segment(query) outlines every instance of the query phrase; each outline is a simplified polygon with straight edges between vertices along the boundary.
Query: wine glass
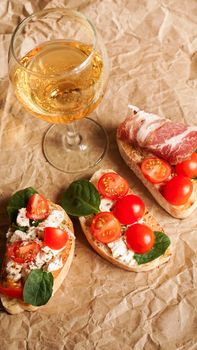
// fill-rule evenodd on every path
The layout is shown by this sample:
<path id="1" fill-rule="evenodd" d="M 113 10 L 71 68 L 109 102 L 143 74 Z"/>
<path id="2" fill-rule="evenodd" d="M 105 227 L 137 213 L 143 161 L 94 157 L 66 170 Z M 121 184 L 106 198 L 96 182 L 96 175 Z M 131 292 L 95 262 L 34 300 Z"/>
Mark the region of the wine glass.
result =
<path id="1" fill-rule="evenodd" d="M 69 173 L 81 172 L 96 165 L 103 157 L 107 148 L 107 135 L 102 126 L 92 119 L 86 117 L 98 106 L 105 92 L 109 73 L 109 62 L 105 47 L 101 37 L 97 32 L 94 26 L 86 16 L 77 11 L 64 8 L 54 8 L 45 10 L 32 14 L 18 25 L 12 37 L 8 56 L 9 64 L 9 73 L 16 97 L 20 102 L 31 114 L 52 124 L 44 136 L 43 149 L 45 156 L 50 163 L 59 170 Z"/>

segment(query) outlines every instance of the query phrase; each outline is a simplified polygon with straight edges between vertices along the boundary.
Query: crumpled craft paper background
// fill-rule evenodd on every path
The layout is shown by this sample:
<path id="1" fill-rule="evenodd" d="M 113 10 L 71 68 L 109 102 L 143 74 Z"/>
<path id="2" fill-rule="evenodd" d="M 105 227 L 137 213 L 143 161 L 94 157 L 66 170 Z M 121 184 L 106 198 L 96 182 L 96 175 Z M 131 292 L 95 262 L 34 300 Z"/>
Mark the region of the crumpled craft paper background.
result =
<path id="1" fill-rule="evenodd" d="M 90 17 L 102 35 L 107 47 L 111 62 L 111 70 L 107 92 L 102 102 L 93 115 L 106 129 L 110 142 L 109 150 L 102 163 L 97 166 L 112 168 L 122 174 L 139 195 L 142 195 L 147 206 L 171 237 L 173 250 L 173 255 L 169 263 L 151 272 L 136 274 L 119 269 L 107 262 L 96 254 L 87 243 L 79 227 L 77 220 L 74 221 L 77 239 L 75 258 L 67 278 L 59 290 L 46 306 L 36 312 L 10 316 L 1 309 L 0 316 L 0 350 L 31 350 L 35 349 L 68 350 L 106 350 L 132 350 L 193 350 L 197 349 L 197 256 L 197 210 L 186 220 L 174 219 L 159 207 L 148 192 L 126 166 L 119 155 L 115 139 L 116 128 L 128 112 L 128 104 L 131 103 L 143 109 L 163 115 L 175 120 L 197 125 L 197 2 L 193 0 L 188 1 L 164 0 L 117 0 L 61 1 L 33 0 L 29 1 L 1 0 L 0 5 L 0 179 L 0 211 L 1 245 L 3 245 L 5 233 L 8 223 L 5 207 L 9 196 L 18 189 L 33 186 L 57 203 L 63 191 L 74 179 L 90 176 L 95 169 L 85 173 L 76 175 L 67 175 L 55 169 L 48 164 L 42 153 L 42 138 L 48 127 L 48 124 L 29 115 L 17 102 L 9 85 L 7 74 L 7 53 L 11 35 L 16 25 L 26 16 L 45 7 L 66 7 L 78 9 Z"/>

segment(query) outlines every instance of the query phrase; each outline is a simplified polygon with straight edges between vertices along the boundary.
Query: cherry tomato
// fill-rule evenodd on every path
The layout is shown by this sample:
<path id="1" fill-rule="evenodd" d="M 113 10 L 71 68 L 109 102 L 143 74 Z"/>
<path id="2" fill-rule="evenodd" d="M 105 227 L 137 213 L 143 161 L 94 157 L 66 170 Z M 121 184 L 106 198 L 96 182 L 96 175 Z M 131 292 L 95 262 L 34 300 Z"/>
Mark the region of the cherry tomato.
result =
<path id="1" fill-rule="evenodd" d="M 24 264 L 22 263 L 33 261 L 40 250 L 41 248 L 39 244 L 37 242 L 33 241 L 17 241 L 13 243 L 8 245 L 7 248 L 7 257 L 17 263 L 19 263 Z"/>
<path id="2" fill-rule="evenodd" d="M 136 195 L 131 194 L 123 197 L 117 200 L 113 207 L 112 211 L 115 216 L 120 222 L 121 223 L 126 225 L 131 224 L 137 221 L 143 217 L 145 211 L 145 207 L 144 203 L 141 198 Z"/>
<path id="3" fill-rule="evenodd" d="M 155 239 L 153 231 L 147 226 L 147 225 L 138 223 L 131 226 L 127 229 L 125 233 L 127 245 L 129 249 L 133 250 L 134 252 L 139 254 L 143 254 L 149 251 L 153 247 Z"/>
<path id="4" fill-rule="evenodd" d="M 160 183 L 165 181 L 169 176 L 171 173 L 171 168 L 169 164 L 165 161 L 159 158 L 153 157 L 149 157 L 144 159 L 141 165 L 141 169 L 144 176 L 151 182 L 157 184 L 155 183 Z"/>
<path id="5" fill-rule="evenodd" d="M 22 287 L 6 287 L 0 284 L 0 294 L 2 294 L 11 298 L 15 298 L 20 299 L 18 298 L 22 299 L 23 294 L 23 290 Z"/>
<path id="6" fill-rule="evenodd" d="M 162 195 L 163 195 L 168 202 L 174 205 L 182 205 L 186 203 L 190 196 L 193 190 L 193 185 L 190 179 L 181 175 L 176 175 L 178 176 L 175 176 L 169 181 L 165 184 L 161 190 Z"/>
<path id="7" fill-rule="evenodd" d="M 103 243 L 109 243 L 116 240 L 120 237 L 121 231 L 121 226 L 119 222 L 112 213 L 108 212 L 100 212 L 93 218 L 91 226 L 91 231 L 94 237 L 99 241 Z"/>
<path id="8" fill-rule="evenodd" d="M 195 178 L 197 175 L 197 153 L 193 153 L 190 158 L 176 165 L 176 172 L 178 175 L 182 175 L 191 178 Z"/>
<path id="9" fill-rule="evenodd" d="M 115 200 L 127 194 L 129 189 L 129 186 L 126 180 L 116 173 L 112 172 L 108 172 L 110 173 L 107 173 L 102 176 L 101 177 L 98 182 L 98 190 L 100 194 L 109 199 Z"/>
<path id="10" fill-rule="evenodd" d="M 59 228 L 50 227 L 46 227 L 44 230 L 44 243 L 52 249 L 54 250 L 58 250 L 62 248 L 66 245 L 68 239 L 68 235 L 67 232 Z"/>
<path id="11" fill-rule="evenodd" d="M 47 199 L 45 198 L 41 195 L 36 193 L 31 196 L 28 202 L 27 206 L 26 210 L 27 208 L 26 216 L 31 219 L 35 220 L 39 220 L 44 219 L 49 215 L 49 205 Z"/>

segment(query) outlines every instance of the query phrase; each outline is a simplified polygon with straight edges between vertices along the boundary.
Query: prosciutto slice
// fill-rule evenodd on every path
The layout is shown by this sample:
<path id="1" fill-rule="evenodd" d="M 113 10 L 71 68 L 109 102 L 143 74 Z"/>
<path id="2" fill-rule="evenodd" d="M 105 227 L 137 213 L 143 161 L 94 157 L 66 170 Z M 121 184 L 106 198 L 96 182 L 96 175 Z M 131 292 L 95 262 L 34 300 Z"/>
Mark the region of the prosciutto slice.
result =
<path id="1" fill-rule="evenodd" d="M 178 123 L 151 113 L 147 113 L 143 111 L 132 112 L 118 128 L 118 137 L 123 140 L 125 140 L 132 144 L 136 145 L 152 153 L 157 156 L 167 160 L 170 164 L 174 165 L 181 162 L 186 159 L 188 159 L 197 147 L 197 126 L 188 126 L 182 123 Z"/>

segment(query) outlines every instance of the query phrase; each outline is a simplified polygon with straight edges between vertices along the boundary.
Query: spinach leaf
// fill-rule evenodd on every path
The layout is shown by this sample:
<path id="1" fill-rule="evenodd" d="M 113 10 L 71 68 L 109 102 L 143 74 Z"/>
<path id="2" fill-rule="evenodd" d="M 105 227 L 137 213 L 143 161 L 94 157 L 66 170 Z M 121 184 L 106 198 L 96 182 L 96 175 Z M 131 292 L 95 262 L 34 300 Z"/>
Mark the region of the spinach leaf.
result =
<path id="1" fill-rule="evenodd" d="M 61 202 L 61 206 L 64 208 L 67 213 L 73 216 L 83 216 L 88 215 L 99 212 L 100 198 L 100 196 L 97 190 L 94 185 L 87 180 L 79 180 L 72 182 L 68 189 L 64 192 L 63 197 Z"/>
<path id="2" fill-rule="evenodd" d="M 33 269 L 28 276 L 24 286 L 23 295 L 24 302 L 32 305 L 37 306 L 45 305 L 48 301 L 52 295 L 53 287 L 53 276 L 51 272 L 46 272 L 41 269 Z"/>
<path id="3" fill-rule="evenodd" d="M 10 199 L 8 203 L 7 209 L 8 215 L 10 219 L 11 222 L 15 222 L 16 220 L 17 214 L 19 209 L 26 206 L 30 197 L 35 193 L 37 193 L 37 192 L 34 188 L 30 187 L 25 189 L 17 191 Z"/>
<path id="4" fill-rule="evenodd" d="M 139 265 L 147 263 L 155 259 L 164 254 L 164 253 L 170 244 L 170 240 L 169 237 L 162 232 L 156 231 L 154 231 L 155 238 L 155 242 L 154 245 L 150 251 L 144 254 L 134 254 L 134 258 L 137 262 Z"/>

